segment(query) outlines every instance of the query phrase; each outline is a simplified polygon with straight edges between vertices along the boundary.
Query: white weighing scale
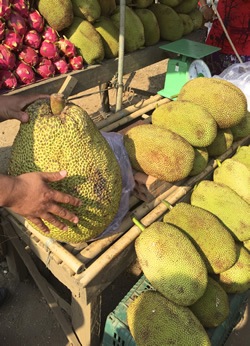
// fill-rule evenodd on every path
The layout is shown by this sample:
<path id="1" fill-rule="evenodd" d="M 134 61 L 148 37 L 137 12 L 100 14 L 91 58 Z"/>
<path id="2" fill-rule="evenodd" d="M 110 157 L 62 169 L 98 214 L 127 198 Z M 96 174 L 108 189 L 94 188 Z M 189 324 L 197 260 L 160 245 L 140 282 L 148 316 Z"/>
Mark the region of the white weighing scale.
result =
<path id="1" fill-rule="evenodd" d="M 215 52 L 221 49 L 220 48 L 201 43 L 186 39 L 181 39 L 159 47 L 164 50 L 178 54 L 176 58 L 170 59 L 168 60 L 166 76 L 165 77 L 164 89 L 160 90 L 158 93 L 162 96 L 172 99 L 176 98 L 180 90 L 185 83 L 189 80 L 199 77 L 211 77 L 211 73 L 208 66 L 202 59 L 202 58 Z"/>

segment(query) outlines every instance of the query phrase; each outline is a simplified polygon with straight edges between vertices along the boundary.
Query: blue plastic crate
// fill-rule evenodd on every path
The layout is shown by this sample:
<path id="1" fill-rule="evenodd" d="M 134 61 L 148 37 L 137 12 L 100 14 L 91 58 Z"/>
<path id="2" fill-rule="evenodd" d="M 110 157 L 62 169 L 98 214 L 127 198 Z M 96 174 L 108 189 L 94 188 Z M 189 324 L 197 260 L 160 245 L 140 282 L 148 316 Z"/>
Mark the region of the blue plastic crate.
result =
<path id="1" fill-rule="evenodd" d="M 106 320 L 103 338 L 102 342 L 102 346 L 137 346 L 128 328 L 127 321 L 127 308 L 132 301 L 143 291 L 153 289 L 152 285 L 147 280 L 143 275 L 131 289 L 114 310 L 114 311 L 109 314 Z M 249 292 L 245 292 L 245 293 L 229 295 L 230 311 L 228 318 L 219 326 L 216 328 L 211 328 L 207 330 L 212 346 L 220 346 L 224 345 L 232 330 L 237 324 L 243 316 L 246 306 L 249 294 Z"/>

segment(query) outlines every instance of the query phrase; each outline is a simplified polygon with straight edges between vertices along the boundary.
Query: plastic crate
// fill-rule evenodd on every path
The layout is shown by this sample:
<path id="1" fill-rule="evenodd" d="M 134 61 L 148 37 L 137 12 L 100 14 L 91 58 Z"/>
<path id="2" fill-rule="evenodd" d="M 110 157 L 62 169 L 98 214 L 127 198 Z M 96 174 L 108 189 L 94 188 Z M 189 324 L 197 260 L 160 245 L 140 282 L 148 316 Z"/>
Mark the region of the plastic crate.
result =
<path id="1" fill-rule="evenodd" d="M 128 328 L 127 321 L 127 308 L 132 301 L 143 291 L 153 289 L 152 285 L 147 280 L 143 275 L 131 289 L 114 310 L 108 316 L 106 320 L 102 343 L 102 346 L 137 346 Z M 249 292 L 245 292 L 240 294 L 235 294 L 229 295 L 230 311 L 228 318 L 218 327 L 207 329 L 207 332 L 211 342 L 212 346 L 223 346 L 231 332 L 243 316 L 246 306 L 249 294 Z"/>

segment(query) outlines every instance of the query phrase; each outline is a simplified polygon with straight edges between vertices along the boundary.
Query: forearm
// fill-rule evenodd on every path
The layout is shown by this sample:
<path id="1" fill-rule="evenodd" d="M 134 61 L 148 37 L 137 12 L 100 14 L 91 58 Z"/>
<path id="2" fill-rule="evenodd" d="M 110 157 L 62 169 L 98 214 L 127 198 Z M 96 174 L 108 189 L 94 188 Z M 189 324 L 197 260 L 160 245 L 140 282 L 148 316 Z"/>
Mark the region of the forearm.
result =
<path id="1" fill-rule="evenodd" d="M 14 189 L 15 182 L 15 178 L 11 176 L 0 174 L 0 207 L 8 207 L 9 201 Z"/>

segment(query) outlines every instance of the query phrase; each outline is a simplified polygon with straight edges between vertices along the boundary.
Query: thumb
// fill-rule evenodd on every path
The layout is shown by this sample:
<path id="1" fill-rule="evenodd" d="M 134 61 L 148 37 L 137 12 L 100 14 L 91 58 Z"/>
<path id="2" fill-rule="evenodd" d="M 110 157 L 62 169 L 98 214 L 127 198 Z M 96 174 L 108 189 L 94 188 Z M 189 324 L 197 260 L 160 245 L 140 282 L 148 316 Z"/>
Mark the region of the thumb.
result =
<path id="1" fill-rule="evenodd" d="M 48 182 L 54 182 L 59 181 L 63 179 L 67 176 L 67 171 L 65 170 L 61 170 L 63 171 L 55 172 L 43 172 L 42 175 L 43 179 Z"/>
<path id="2" fill-rule="evenodd" d="M 24 123 L 28 122 L 29 118 L 28 114 L 26 112 L 22 112 L 22 111 L 20 112 L 15 114 L 17 115 L 13 118 L 20 120 L 22 122 L 20 123 Z"/>

